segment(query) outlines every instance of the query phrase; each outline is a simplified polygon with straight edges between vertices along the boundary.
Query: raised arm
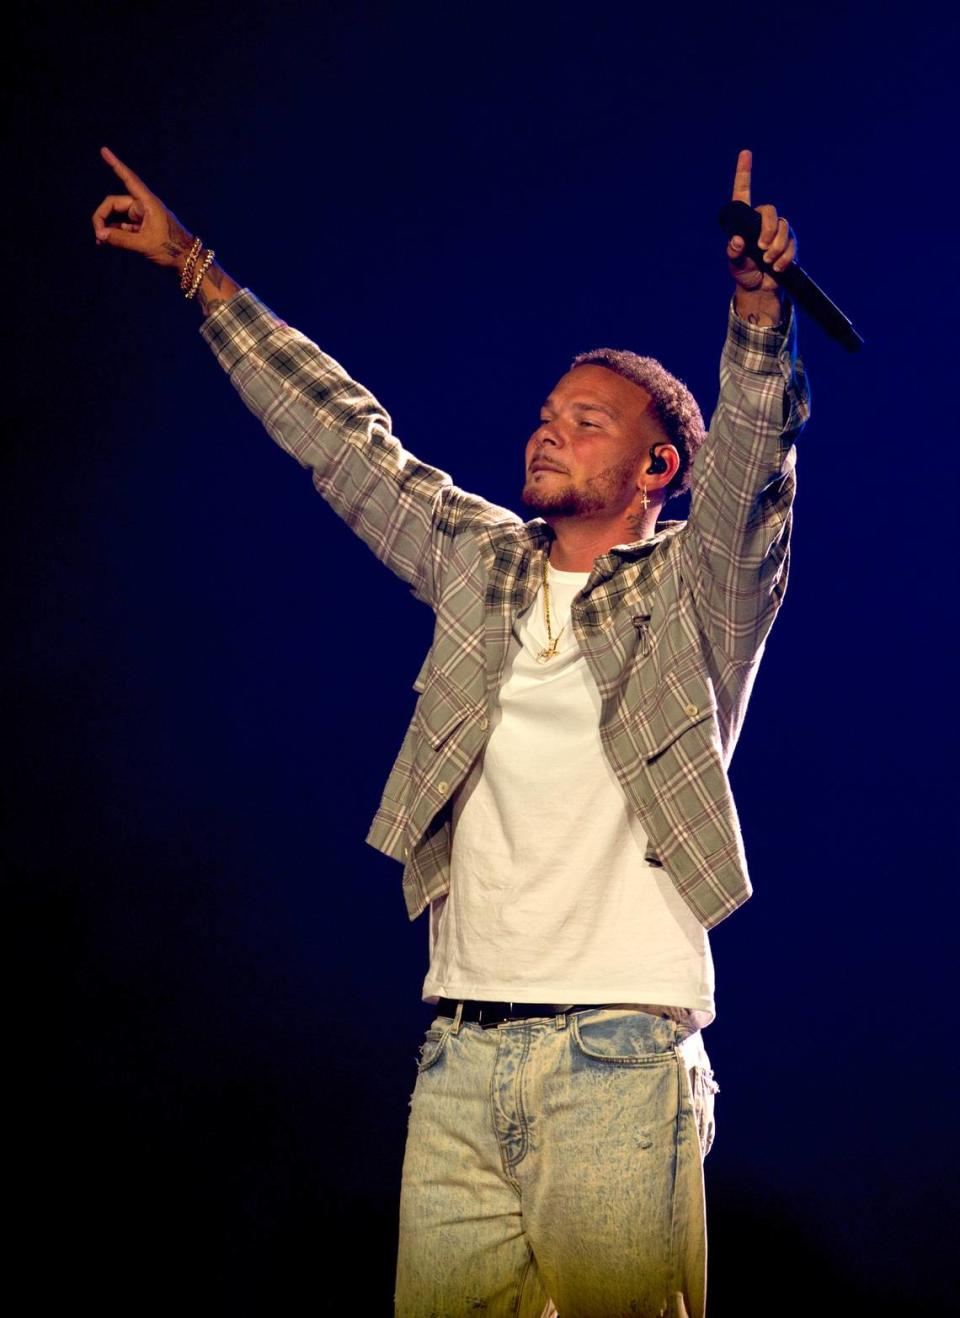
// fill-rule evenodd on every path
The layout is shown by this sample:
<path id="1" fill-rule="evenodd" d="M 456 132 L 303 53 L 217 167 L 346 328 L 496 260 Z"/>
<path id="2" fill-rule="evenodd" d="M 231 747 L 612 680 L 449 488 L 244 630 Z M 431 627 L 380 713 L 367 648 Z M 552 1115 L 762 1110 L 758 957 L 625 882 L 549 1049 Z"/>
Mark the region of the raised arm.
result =
<path id="1" fill-rule="evenodd" d="M 694 463 L 691 482 L 691 509 L 684 537 L 684 572 L 694 596 L 704 636 L 725 659 L 735 664 L 750 663 L 757 657 L 781 602 L 787 582 L 796 454 L 794 443 L 809 416 L 809 393 L 802 364 L 796 354 L 796 324 L 792 305 L 784 302 L 776 281 L 744 255 L 742 239 L 734 237 L 726 249 L 735 286 L 720 369 L 720 395 L 706 439 Z M 760 243 L 766 263 L 784 269 L 796 256 L 796 243 L 787 221 L 770 205 L 756 207 L 762 218 Z M 750 203 L 752 157 L 750 151 L 740 152 L 732 197 Z"/>
<path id="2" fill-rule="evenodd" d="M 173 213 L 106 147 L 100 153 L 125 185 L 125 194 L 106 197 L 92 216 L 97 243 L 141 253 L 154 264 L 180 272 L 184 296 L 195 296 L 205 317 L 200 331 L 245 403 L 280 447 L 312 472 L 314 487 L 390 570 L 410 584 L 417 597 L 436 607 L 443 588 L 444 570 L 453 538 L 475 527 L 518 520 L 513 513 L 457 489 L 445 472 L 416 460 L 393 435 L 391 419 L 375 397 L 307 337 L 278 318 L 247 289 L 241 289 L 199 246 Z"/>

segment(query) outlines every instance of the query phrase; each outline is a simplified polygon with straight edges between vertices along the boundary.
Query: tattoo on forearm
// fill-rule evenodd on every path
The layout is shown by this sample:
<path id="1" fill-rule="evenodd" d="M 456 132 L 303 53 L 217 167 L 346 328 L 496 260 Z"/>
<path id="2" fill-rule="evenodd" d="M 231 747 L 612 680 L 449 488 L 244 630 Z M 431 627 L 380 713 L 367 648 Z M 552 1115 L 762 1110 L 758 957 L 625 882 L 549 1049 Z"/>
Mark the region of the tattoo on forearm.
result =
<path id="1" fill-rule="evenodd" d="M 202 286 L 197 295 L 197 298 L 204 316 L 207 317 L 227 301 L 227 299 L 223 298 L 210 297 L 204 293 Z"/>
<path id="2" fill-rule="evenodd" d="M 218 290 L 221 287 L 225 276 L 223 271 L 216 263 L 212 263 L 208 269 L 205 276 Z"/>
<path id="3" fill-rule="evenodd" d="M 177 255 L 189 249 L 191 242 L 190 237 L 172 214 L 168 213 L 167 222 L 169 243 L 165 245 L 165 249 L 173 255 Z"/>

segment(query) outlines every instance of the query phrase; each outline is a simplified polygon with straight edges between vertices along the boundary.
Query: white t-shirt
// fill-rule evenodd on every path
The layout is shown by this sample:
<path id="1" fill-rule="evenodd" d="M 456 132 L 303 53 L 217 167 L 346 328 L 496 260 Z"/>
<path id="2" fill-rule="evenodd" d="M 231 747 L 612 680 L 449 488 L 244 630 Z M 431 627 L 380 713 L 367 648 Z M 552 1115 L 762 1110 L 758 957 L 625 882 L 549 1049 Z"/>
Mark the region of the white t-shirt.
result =
<path id="1" fill-rule="evenodd" d="M 562 626 L 556 657 L 544 663 L 536 658 L 547 642 L 542 589 L 516 622 L 480 774 L 454 799 L 450 891 L 430 907 L 430 967 L 423 986 L 424 1001 L 444 997 L 517 1002 L 662 1004 L 690 1009 L 699 1028 L 714 1019 L 714 973 L 707 932 L 677 893 L 665 869 L 645 864 L 646 835 L 605 756 L 599 734 L 601 697 L 573 632 L 569 606 L 590 575 L 548 569 L 552 633 Z"/>

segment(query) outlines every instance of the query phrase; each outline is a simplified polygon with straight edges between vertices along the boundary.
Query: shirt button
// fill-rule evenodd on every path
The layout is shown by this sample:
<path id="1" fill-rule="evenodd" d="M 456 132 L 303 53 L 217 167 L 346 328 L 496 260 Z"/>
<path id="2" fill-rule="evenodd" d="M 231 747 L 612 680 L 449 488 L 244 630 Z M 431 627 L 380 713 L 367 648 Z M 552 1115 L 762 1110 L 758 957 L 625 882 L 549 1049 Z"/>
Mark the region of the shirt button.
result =
<path id="1" fill-rule="evenodd" d="M 408 845 L 404 845 L 402 849 L 402 854 L 404 859 L 408 859 L 410 854 L 410 849 Z"/>
<path id="2" fill-rule="evenodd" d="M 449 789 L 448 781 L 442 780 L 437 785 L 437 790 L 442 795 L 446 795 Z"/>
<path id="3" fill-rule="evenodd" d="M 684 711 L 688 716 L 693 717 L 697 715 L 699 711 L 697 706 L 693 704 L 688 704 L 684 707 Z"/>
<path id="4" fill-rule="evenodd" d="M 481 730 L 486 730 L 488 726 L 489 722 L 487 716 L 482 716 L 479 720 L 479 726 Z"/>

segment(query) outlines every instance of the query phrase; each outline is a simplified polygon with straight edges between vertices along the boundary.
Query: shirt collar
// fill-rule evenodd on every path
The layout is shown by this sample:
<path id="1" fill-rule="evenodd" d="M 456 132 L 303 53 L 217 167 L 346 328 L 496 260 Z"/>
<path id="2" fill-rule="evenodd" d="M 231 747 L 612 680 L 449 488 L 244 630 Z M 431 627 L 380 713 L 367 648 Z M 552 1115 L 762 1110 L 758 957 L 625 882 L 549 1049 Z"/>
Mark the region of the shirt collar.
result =
<path id="1" fill-rule="evenodd" d="M 664 519 L 657 523 L 654 534 L 642 540 L 613 546 L 607 553 L 596 560 L 597 564 L 609 564 L 614 567 L 620 561 L 633 561 L 645 557 L 661 542 L 677 534 L 686 524 L 684 520 Z M 537 518 L 510 529 L 510 533 L 522 547 L 532 552 L 547 550 L 555 537 L 554 532 L 543 519 Z"/>

